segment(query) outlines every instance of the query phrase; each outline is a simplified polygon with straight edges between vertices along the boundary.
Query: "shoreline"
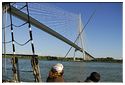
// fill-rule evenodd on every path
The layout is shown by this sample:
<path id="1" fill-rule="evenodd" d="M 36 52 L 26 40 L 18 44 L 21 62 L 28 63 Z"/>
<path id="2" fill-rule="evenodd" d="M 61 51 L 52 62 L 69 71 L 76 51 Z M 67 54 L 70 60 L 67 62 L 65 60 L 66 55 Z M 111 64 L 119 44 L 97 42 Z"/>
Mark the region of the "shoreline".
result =
<path id="1" fill-rule="evenodd" d="M 73 60 L 73 58 L 68 58 L 56 57 L 52 57 L 46 56 L 48 57 L 44 56 L 38 56 L 38 59 L 41 60 L 54 61 L 58 61 L 69 62 L 94 62 L 107 63 L 123 63 L 123 60 L 114 59 L 112 60 L 107 60 L 106 59 L 104 60 L 99 59 L 101 60 L 94 59 L 96 60 L 83 60 L 80 58 L 77 59 L 76 57 L 76 61 Z M 31 59 L 31 57 L 27 57 L 29 56 L 25 57 L 27 56 L 22 56 L 17 58 L 22 59 Z M 5 56 L 7 57 L 2 56 L 2 58 L 12 58 L 12 56 Z M 103 57 L 103 59 L 104 59 L 104 58 Z"/>

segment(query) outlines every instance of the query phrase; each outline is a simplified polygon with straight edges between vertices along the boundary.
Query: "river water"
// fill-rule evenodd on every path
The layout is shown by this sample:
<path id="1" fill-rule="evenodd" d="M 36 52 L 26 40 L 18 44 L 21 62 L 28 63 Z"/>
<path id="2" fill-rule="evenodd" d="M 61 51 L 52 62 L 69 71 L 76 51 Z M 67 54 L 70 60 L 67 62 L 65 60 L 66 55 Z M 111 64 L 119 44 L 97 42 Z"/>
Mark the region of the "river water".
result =
<path id="1" fill-rule="evenodd" d="M 101 77 L 100 83 L 101 82 L 123 82 L 123 71 L 122 67 L 123 69 L 122 63 L 110 63 L 94 62 L 70 62 L 54 61 L 45 61 L 41 60 L 40 62 L 39 60 L 40 68 L 41 72 L 42 80 L 43 81 L 45 82 L 47 78 L 48 74 L 49 71 L 54 64 L 58 63 L 62 63 L 64 66 L 64 78 L 66 82 L 72 82 L 83 81 L 89 76 L 91 72 L 95 71 L 100 73 Z M 30 61 L 31 60 L 25 59 L 20 59 L 19 62 L 20 76 L 20 80 L 26 82 L 33 82 L 34 79 L 31 66 Z M 11 61 L 8 57 L 6 60 L 6 67 L 5 69 L 4 59 L 3 57 L 2 68 L 2 79 L 12 79 L 12 68 Z"/>

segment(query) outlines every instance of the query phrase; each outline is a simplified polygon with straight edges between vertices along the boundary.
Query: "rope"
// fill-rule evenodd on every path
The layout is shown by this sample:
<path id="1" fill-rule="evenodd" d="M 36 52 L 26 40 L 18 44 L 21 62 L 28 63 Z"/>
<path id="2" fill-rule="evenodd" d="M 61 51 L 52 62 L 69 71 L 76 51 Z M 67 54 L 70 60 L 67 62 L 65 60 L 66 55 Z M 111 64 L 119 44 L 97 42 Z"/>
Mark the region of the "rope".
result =
<path id="1" fill-rule="evenodd" d="M 17 27 L 21 27 L 27 24 L 27 22 L 24 23 L 20 25 L 16 25 L 12 24 L 12 26 Z M 7 28 L 11 26 L 11 24 L 7 26 L 2 28 L 3 29 Z"/>
<path id="2" fill-rule="evenodd" d="M 21 10 L 27 6 L 28 5 L 25 5 L 18 10 Z"/>
<path id="3" fill-rule="evenodd" d="M 12 20 L 11 7 L 9 3 L 10 11 L 9 9 L 10 13 L 10 21 L 11 25 L 10 23 L 11 29 L 11 33 L 12 41 L 13 51 L 13 55 L 15 52 L 15 46 L 13 42 L 14 42 L 14 38 L 13 29 Z"/>
<path id="4" fill-rule="evenodd" d="M 41 81 L 40 72 L 39 66 L 38 63 L 38 59 L 36 57 L 32 57 L 31 62 L 31 64 L 33 69 L 34 79 L 35 77 L 35 82 L 40 82 Z M 27 9 L 27 13 L 29 14 L 27 14 L 29 26 L 29 31 L 31 43 L 32 51 L 33 55 L 35 55 L 34 45 L 33 42 L 32 31 L 30 21 L 30 19 L 28 7 L 28 3 L 26 3 Z"/>
<path id="5" fill-rule="evenodd" d="M 12 40 L 7 42 L 4 41 L 3 43 L 11 43 L 12 41 L 13 54 L 15 54 L 15 44 L 14 43 L 18 44 L 18 45 L 22 46 L 26 45 L 30 40 L 31 42 L 31 43 L 33 55 L 35 55 L 34 45 L 33 42 L 32 32 L 31 27 L 29 15 L 28 4 L 27 2 L 26 5 L 20 9 L 20 10 L 24 8 L 25 7 L 27 7 L 27 11 L 28 15 L 27 13 L 28 21 L 18 26 L 14 25 L 12 22 L 11 6 L 10 2 L 9 5 L 9 6 L 10 10 L 9 9 L 10 13 L 10 22 L 11 24 L 7 26 L 2 28 L 3 29 L 7 28 L 8 27 L 12 28 L 11 29 L 11 34 Z M 13 26 L 16 27 L 20 27 L 28 23 L 29 25 L 29 29 L 30 39 L 24 43 L 22 44 L 21 44 L 14 40 L 14 37 Z M 13 55 L 12 61 L 13 59 L 13 66 L 12 71 L 13 69 L 13 75 L 14 73 L 13 77 L 16 82 L 20 80 L 19 77 L 20 79 L 19 75 L 20 77 L 19 72 L 18 58 L 14 56 Z M 37 58 L 33 57 L 33 63 L 34 61 L 33 68 L 34 73 L 35 77 L 36 82 L 37 81 L 42 81 L 40 80 L 41 78 L 41 77 L 39 73 L 40 73 L 40 70 L 38 64 L 37 60 L 38 62 Z M 16 61 L 17 59 L 17 63 Z"/>
<path id="6" fill-rule="evenodd" d="M 27 22 L 24 23 L 20 25 L 18 25 L 18 26 L 13 24 L 14 27 L 21 27 L 27 24 Z"/>
<path id="7" fill-rule="evenodd" d="M 9 25 L 2 28 L 3 29 L 10 27 L 12 25 Z"/>
<path id="8" fill-rule="evenodd" d="M 3 43 L 7 43 L 5 44 L 10 43 L 13 41 L 8 41 L 6 42 L 1 42 Z"/>
<path id="9" fill-rule="evenodd" d="M 77 38 L 78 40 L 83 31 L 86 27 L 92 18 L 96 11 L 96 9 L 92 14 L 83 28 L 79 34 L 74 42 L 75 44 L 77 40 Z M 71 51 L 72 47 L 70 47 L 70 48 L 66 54 L 64 58 L 66 58 L 70 51 Z"/>
<path id="10" fill-rule="evenodd" d="M 30 40 L 29 38 L 29 40 L 22 44 L 23 43 L 18 43 L 18 42 L 14 40 L 15 43 L 21 46 L 23 46 L 27 44 Z M 9 41 L 7 42 L 3 42 L 1 43 L 6 43 L 7 44 L 12 42 L 13 41 Z"/>
<path id="11" fill-rule="evenodd" d="M 11 6 L 13 6 L 17 3 L 15 1 Z"/>
<path id="12" fill-rule="evenodd" d="M 23 46 L 27 44 L 30 40 L 29 38 L 29 40 L 22 44 L 21 44 L 16 41 L 14 42 L 17 44 L 21 46 Z"/>
<path id="13" fill-rule="evenodd" d="M 14 55 L 12 59 L 13 61 L 13 69 L 12 67 L 13 73 L 13 77 L 16 82 L 17 82 L 19 78 L 18 77 L 17 70 L 18 66 L 16 62 L 16 57 Z M 13 29 L 12 20 L 11 7 L 10 3 L 9 2 L 10 11 L 9 9 L 10 13 L 10 18 L 11 28 L 11 32 L 12 42 L 13 54 L 15 54 L 15 50 L 14 39 Z"/>
<path id="14" fill-rule="evenodd" d="M 32 31 L 30 22 L 29 13 L 28 7 L 28 3 L 26 3 L 28 16 L 27 15 L 28 19 L 29 27 L 29 32 L 30 36 L 31 44 L 33 55 L 35 54 L 34 46 L 33 42 Z"/>

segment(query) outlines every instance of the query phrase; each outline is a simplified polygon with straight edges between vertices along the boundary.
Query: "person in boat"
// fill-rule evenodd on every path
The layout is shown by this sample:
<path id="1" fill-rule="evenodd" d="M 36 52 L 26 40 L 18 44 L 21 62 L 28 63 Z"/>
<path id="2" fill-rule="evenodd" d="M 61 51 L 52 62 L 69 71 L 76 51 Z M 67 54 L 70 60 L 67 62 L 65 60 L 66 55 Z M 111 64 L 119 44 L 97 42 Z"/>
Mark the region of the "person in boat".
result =
<path id="1" fill-rule="evenodd" d="M 87 82 L 98 82 L 100 79 L 100 74 L 96 72 L 92 72 L 89 77 L 86 77 L 88 78 L 84 81 Z"/>
<path id="2" fill-rule="evenodd" d="M 64 68 L 62 64 L 60 63 L 58 63 L 52 67 L 50 71 L 47 79 L 46 82 L 64 82 L 64 80 L 63 76 L 64 72 L 63 68 Z"/>

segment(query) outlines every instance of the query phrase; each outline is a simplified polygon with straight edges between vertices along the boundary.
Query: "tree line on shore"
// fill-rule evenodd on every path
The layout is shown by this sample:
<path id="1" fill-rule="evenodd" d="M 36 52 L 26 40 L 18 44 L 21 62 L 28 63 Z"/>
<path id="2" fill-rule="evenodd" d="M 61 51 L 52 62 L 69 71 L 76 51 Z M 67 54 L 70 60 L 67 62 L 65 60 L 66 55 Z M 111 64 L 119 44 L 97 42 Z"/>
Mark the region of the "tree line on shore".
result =
<path id="1" fill-rule="evenodd" d="M 79 61 L 84 62 L 82 61 L 87 62 L 112 62 L 121 63 L 124 61 L 121 59 L 115 59 L 111 57 L 107 57 L 105 58 L 95 58 L 92 60 L 83 60 L 83 58 L 76 58 L 76 61 Z M 74 61 L 73 57 L 66 57 L 68 58 L 54 56 L 38 56 L 38 59 L 41 60 L 52 60 L 65 61 Z M 30 56 L 21 56 L 17 58 L 21 59 L 29 59 L 32 57 Z M 6 58 L 10 58 L 13 56 L 10 56 L 6 55 Z M 3 55 L 3 57 L 4 57 L 4 56 Z"/>

